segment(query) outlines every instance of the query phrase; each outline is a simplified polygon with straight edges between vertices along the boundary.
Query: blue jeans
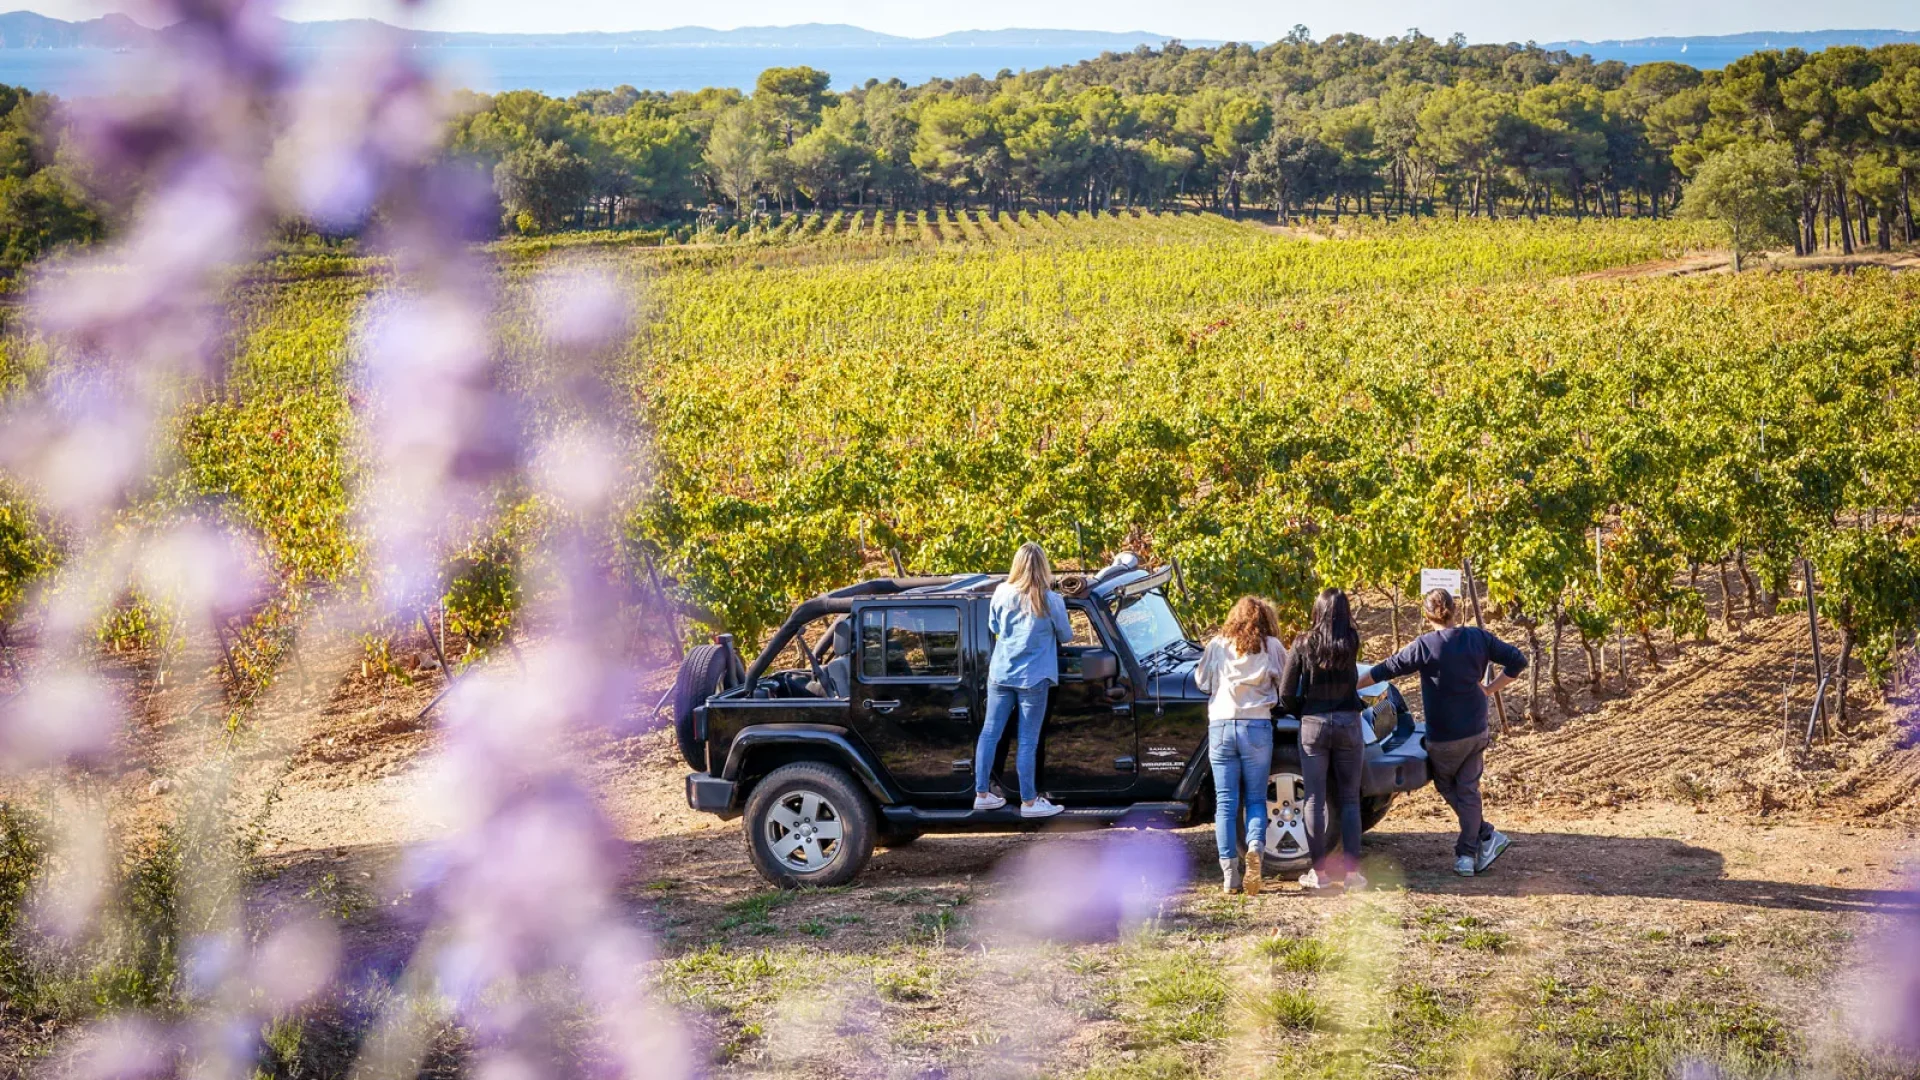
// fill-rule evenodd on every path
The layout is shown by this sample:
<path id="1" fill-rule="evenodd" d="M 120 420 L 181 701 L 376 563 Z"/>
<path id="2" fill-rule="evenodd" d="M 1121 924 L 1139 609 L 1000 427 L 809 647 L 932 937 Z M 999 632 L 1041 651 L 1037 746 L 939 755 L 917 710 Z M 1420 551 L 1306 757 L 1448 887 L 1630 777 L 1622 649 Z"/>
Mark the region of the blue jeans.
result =
<path id="1" fill-rule="evenodd" d="M 1216 794 L 1216 838 L 1221 860 L 1240 858 L 1250 846 L 1263 848 L 1268 818 L 1267 790 L 1273 747 L 1273 723 L 1267 718 L 1212 721 L 1209 726 L 1209 754 Z M 1245 844 L 1238 839 L 1243 812 L 1245 820 Z"/>
<path id="2" fill-rule="evenodd" d="M 1000 740 L 1017 704 L 1020 716 L 1017 738 L 1017 771 L 1022 802 L 1030 802 L 1036 799 L 1038 743 L 1047 708 L 1050 684 L 1043 683 L 1034 687 L 989 686 L 987 697 L 987 719 L 976 745 L 974 769 L 976 793 L 987 793 Z"/>

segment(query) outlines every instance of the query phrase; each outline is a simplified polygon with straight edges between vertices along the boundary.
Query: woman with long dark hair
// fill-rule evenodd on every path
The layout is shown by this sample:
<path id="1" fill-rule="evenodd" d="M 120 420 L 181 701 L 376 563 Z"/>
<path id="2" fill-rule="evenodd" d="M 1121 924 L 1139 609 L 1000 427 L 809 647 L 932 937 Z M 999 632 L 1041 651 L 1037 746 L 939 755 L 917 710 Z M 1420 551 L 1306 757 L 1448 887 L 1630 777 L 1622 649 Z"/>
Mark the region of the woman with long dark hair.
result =
<path id="1" fill-rule="evenodd" d="M 1302 773 L 1306 790 L 1306 828 L 1313 865 L 1299 883 L 1313 890 L 1343 881 L 1350 892 L 1365 888 L 1366 880 L 1358 871 L 1361 842 L 1360 789 L 1364 762 L 1363 705 L 1357 692 L 1360 637 L 1352 622 L 1349 599 L 1340 589 L 1324 589 L 1315 600 L 1309 631 L 1299 637 L 1289 654 L 1281 679 L 1281 705 L 1299 718 Z M 1338 806 L 1342 853 L 1338 858 L 1328 851 L 1329 798 Z"/>

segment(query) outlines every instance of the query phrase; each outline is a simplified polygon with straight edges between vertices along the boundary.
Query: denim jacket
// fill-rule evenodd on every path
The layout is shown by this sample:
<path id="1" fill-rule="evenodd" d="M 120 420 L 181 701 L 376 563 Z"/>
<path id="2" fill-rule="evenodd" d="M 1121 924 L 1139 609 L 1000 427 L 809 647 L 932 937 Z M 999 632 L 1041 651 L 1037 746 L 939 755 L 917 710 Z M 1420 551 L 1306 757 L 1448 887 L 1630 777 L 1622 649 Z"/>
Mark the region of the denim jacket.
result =
<path id="1" fill-rule="evenodd" d="M 994 636 L 989 673 L 989 685 L 1025 688 L 1058 683 L 1058 650 L 1061 645 L 1072 640 L 1073 632 L 1064 600 L 1055 592 L 1047 592 L 1048 618 L 1034 616 L 1023 594 L 1003 582 L 995 590 L 989 608 L 989 627 Z"/>

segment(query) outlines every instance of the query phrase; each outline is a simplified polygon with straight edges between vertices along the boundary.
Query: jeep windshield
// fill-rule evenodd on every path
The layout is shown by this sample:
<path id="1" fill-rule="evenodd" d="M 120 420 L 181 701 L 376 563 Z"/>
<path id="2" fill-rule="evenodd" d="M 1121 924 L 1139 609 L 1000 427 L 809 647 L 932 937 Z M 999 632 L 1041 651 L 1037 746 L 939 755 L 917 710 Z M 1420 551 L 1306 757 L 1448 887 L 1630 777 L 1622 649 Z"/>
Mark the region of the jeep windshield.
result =
<path id="1" fill-rule="evenodd" d="M 1161 592 L 1155 590 L 1123 599 L 1115 615 L 1115 624 L 1137 660 L 1144 663 L 1155 654 L 1187 641 L 1185 631 Z"/>

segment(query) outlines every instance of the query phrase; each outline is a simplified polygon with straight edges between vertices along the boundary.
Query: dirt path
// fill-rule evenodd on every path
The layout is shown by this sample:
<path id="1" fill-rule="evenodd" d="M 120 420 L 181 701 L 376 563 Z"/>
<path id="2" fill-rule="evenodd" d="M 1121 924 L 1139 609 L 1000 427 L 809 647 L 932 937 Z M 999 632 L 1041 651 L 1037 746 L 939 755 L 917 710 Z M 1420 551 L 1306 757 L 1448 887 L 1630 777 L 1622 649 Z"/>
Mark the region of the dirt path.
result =
<path id="1" fill-rule="evenodd" d="M 1849 272 L 1860 269 L 1877 267 L 1895 271 L 1920 270 L 1920 254 L 1899 251 L 1893 252 L 1864 251 L 1852 255 L 1824 254 L 1798 257 L 1788 252 L 1771 252 L 1753 256 L 1742 267 L 1747 270 L 1810 271 Z M 1573 276 L 1574 281 L 1594 281 L 1687 276 L 1705 273 L 1727 273 L 1732 269 L 1730 256 L 1724 252 L 1703 252 L 1672 259 L 1658 260 L 1615 267 Z"/>
<path id="2" fill-rule="evenodd" d="M 1834 1020 L 1830 988 L 1875 985 L 1856 970 L 1889 920 L 1920 916 L 1920 900 L 1900 889 L 1920 867 L 1920 840 L 1911 826 L 1837 821 L 1827 814 L 1750 814 L 1733 801 L 1676 799 L 1653 783 L 1606 786 L 1595 777 L 1655 776 L 1659 767 L 1561 769 L 1581 791 L 1609 792 L 1610 802 L 1535 796 L 1554 773 L 1545 737 L 1506 740 L 1494 751 L 1492 817 L 1516 842 L 1493 874 L 1465 881 L 1451 874 L 1452 817 L 1429 789 L 1403 801 L 1368 839 L 1366 867 L 1377 888 L 1361 897 L 1307 893 L 1286 882 L 1253 899 L 1219 896 L 1210 829 L 1174 833 L 1184 883 L 1152 914 L 1144 936 L 1100 933 L 1075 946 L 1023 944 L 1015 930 L 1034 908 L 1075 905 L 1102 882 L 1021 877 L 1038 854 L 1057 866 L 1090 865 L 1119 832 L 929 837 L 877 855 L 853 888 L 796 894 L 771 892 L 748 866 L 740 827 L 686 809 L 671 734 L 661 730 L 592 747 L 589 768 L 628 845 L 628 896 L 661 949 L 660 984 L 693 1046 L 725 1076 L 1061 1075 L 1174 1064 L 1203 1074 L 1341 1053 L 1334 1030 L 1248 1030 L 1244 1002 L 1301 988 L 1333 1008 L 1377 1011 L 1368 1054 L 1401 1075 L 1452 1075 L 1464 1059 L 1505 1054 L 1504 1069 L 1551 1067 L 1539 1055 L 1572 1054 L 1561 1075 L 1609 1076 L 1620 1038 L 1654 1043 L 1700 1029 L 1747 1031 L 1784 1055 Z M 403 845 L 423 835 L 406 799 L 417 774 L 411 767 L 332 786 L 297 785 L 271 824 L 284 850 L 273 859 L 281 893 L 310 896 L 321 886 L 370 898 L 347 908 L 378 911 L 381 883 Z M 1273 937 L 1329 949 L 1326 971 L 1294 971 L 1266 960 Z M 1437 1019 L 1412 1035 L 1384 1035 L 1411 1001 L 1430 1003 Z M 358 928 L 390 963 L 394 931 L 371 917 Z M 1169 1000 L 1221 995 L 1207 1026 Z M 1581 721 L 1598 731 L 1631 713 L 1631 701 Z M 1570 757 L 1586 753 L 1597 737 L 1570 730 Z M 1220 985 L 1189 986 L 1193 971 L 1209 971 Z M 1744 768 L 1732 757 L 1711 759 L 1712 768 Z"/>
<path id="3" fill-rule="evenodd" d="M 1730 269 L 1730 258 L 1725 253 L 1709 252 L 1688 255 L 1680 258 L 1659 260 L 1614 267 L 1573 276 L 1574 281 L 1591 281 L 1683 276 L 1702 273 L 1723 272 Z"/>
<path id="4" fill-rule="evenodd" d="M 1336 1062 L 1370 1061 L 1372 1075 L 1649 1075 L 1646 1055 L 1661 1047 L 1849 1076 L 1901 1076 L 1819 1056 L 1854 1051 L 1852 995 L 1872 998 L 1876 944 L 1893 922 L 1920 920 L 1920 898 L 1902 891 L 1920 869 L 1920 751 L 1903 748 L 1885 710 L 1864 709 L 1847 739 L 1808 756 L 1779 750 L 1781 691 L 1805 625 L 1786 617 L 1752 623 L 1738 639 L 1688 649 L 1648 684 L 1544 731 L 1509 734 L 1489 756 L 1489 815 L 1517 841 L 1492 874 L 1465 880 L 1451 874 L 1451 817 L 1429 789 L 1401 801 L 1366 843 L 1367 895 L 1309 894 L 1284 881 L 1256 899 L 1220 896 L 1209 828 L 1182 829 L 1170 839 L 1181 881 L 1125 935 L 1106 922 L 1079 943 L 1033 942 L 1019 932 L 1036 912 L 1080 910 L 1127 881 L 1089 873 L 1125 832 L 925 837 L 904 849 L 880 851 L 854 887 L 794 894 L 770 891 L 749 867 L 740 826 L 689 811 L 670 731 L 584 743 L 579 757 L 626 843 L 626 897 L 660 949 L 655 979 L 691 1046 L 719 1075 L 869 1077 L 1033 1074 L 1174 1077 L 1331 1070 Z M 404 900 L 388 889 L 401 854 L 436 834 L 426 775 L 438 734 L 417 715 L 439 686 L 431 672 L 408 685 L 349 669 L 332 689 L 284 703 L 295 716 L 263 845 L 268 896 L 342 913 L 352 960 L 370 976 L 399 969 L 417 942 Z M 132 801 L 150 813 L 180 796 L 139 787 Z M 1804 671 L 1792 701 L 1805 708 Z"/>

